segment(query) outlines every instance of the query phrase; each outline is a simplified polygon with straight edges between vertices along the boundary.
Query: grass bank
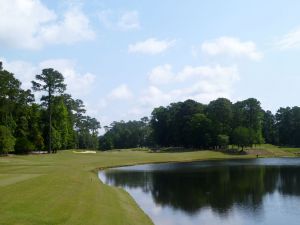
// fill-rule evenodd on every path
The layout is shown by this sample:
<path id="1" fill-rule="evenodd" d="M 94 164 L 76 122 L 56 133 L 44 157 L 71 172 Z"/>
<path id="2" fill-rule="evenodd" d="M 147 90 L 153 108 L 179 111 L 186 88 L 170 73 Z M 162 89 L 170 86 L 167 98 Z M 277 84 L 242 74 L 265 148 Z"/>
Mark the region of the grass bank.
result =
<path id="1" fill-rule="evenodd" d="M 295 156 L 294 152 L 300 152 L 300 149 L 286 149 L 265 145 L 259 147 L 249 155 L 232 155 L 211 151 L 200 151 L 177 153 L 150 153 L 146 151 L 135 151 L 127 150 L 119 151 L 99 152 L 95 154 L 76 154 L 71 151 L 65 151 L 52 155 L 37 155 L 0 157 L 0 224 L 11 225 L 42 225 L 47 224 L 51 225 L 58 224 L 83 225 L 128 225 L 153 224 L 146 214 L 141 210 L 130 196 L 120 188 L 110 187 L 102 183 L 97 176 L 97 169 L 125 165 L 162 162 L 203 160 L 216 159 L 247 158 L 256 157 L 256 152 L 263 156 Z"/>

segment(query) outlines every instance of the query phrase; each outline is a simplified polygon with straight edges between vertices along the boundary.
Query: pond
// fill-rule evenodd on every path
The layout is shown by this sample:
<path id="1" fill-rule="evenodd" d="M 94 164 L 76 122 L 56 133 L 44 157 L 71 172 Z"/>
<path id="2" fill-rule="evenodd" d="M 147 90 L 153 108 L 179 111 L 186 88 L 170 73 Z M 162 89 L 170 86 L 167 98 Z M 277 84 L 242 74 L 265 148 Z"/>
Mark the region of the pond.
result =
<path id="1" fill-rule="evenodd" d="M 261 225 L 272 225 L 281 224 L 298 225 L 300 220 L 300 158 L 268 158 L 264 159 L 236 160 L 195 162 L 189 163 L 175 163 L 151 164 L 116 168 L 98 172 L 100 179 L 107 184 L 124 188 L 135 200 L 141 208 L 145 211 L 156 225 L 187 225 L 191 224 L 212 225 Z"/>

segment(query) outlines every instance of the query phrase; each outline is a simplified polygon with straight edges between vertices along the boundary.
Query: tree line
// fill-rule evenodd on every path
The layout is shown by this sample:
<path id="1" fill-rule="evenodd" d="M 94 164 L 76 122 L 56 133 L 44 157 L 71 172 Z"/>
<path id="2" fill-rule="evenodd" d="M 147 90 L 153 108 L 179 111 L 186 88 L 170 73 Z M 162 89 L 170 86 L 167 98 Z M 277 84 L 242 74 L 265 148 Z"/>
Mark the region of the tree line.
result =
<path id="1" fill-rule="evenodd" d="M 300 107 L 294 107 L 280 108 L 274 116 L 271 111 L 265 111 L 261 108 L 261 104 L 256 98 L 251 98 L 233 103 L 229 100 L 225 98 L 219 98 L 207 104 L 203 104 L 190 99 L 183 102 L 172 103 L 165 107 L 161 106 L 156 108 L 152 111 L 150 119 L 144 118 L 139 121 L 119 122 L 114 122 L 108 127 L 106 127 L 106 133 L 100 137 L 100 149 L 104 150 L 116 148 L 151 147 L 177 147 L 207 149 L 226 149 L 229 144 L 236 145 L 242 150 L 246 147 L 252 146 L 258 144 L 266 143 L 296 147 L 300 145 Z"/>
<path id="2" fill-rule="evenodd" d="M 114 122 L 104 127 L 105 133 L 99 137 L 100 123 L 94 118 L 87 115 L 83 101 L 79 99 L 73 99 L 71 95 L 67 93 L 63 75 L 59 72 L 51 68 L 43 69 L 32 82 L 32 89 L 25 90 L 21 88 L 21 82 L 15 78 L 14 74 L 2 68 L 2 63 L 0 63 L 0 154 L 6 154 L 10 152 L 25 153 L 37 150 L 46 150 L 50 153 L 63 149 L 98 149 L 102 150 L 144 147 L 177 147 L 207 149 L 225 149 L 230 143 L 243 149 L 256 144 L 267 143 L 295 147 L 300 145 L 300 107 L 287 108 L 281 108 L 274 114 L 270 111 L 265 111 L 261 108 L 261 104 L 255 97 L 233 103 L 225 98 L 219 98 L 206 105 L 193 100 L 188 100 L 181 102 L 172 103 L 166 107 L 162 106 L 153 109 L 150 118 L 146 117 L 139 120 Z M 44 93 L 37 103 L 33 91 Z"/>
<path id="3" fill-rule="evenodd" d="M 27 153 L 36 150 L 46 150 L 50 153 L 58 150 L 78 148 L 83 149 L 98 149 L 98 131 L 100 124 L 96 119 L 86 115 L 85 107 L 82 100 L 78 99 L 73 99 L 71 95 L 66 93 L 66 86 L 63 75 L 57 71 L 51 68 L 43 69 L 41 73 L 35 76 L 35 80 L 32 83 L 32 89 L 25 90 L 21 88 L 21 82 L 15 77 L 13 73 L 3 69 L 1 61 L 0 64 L 0 154 L 6 154 L 10 152 L 21 153 Z M 35 102 L 35 97 L 32 91 L 37 92 L 42 92 L 43 94 L 39 102 Z"/>

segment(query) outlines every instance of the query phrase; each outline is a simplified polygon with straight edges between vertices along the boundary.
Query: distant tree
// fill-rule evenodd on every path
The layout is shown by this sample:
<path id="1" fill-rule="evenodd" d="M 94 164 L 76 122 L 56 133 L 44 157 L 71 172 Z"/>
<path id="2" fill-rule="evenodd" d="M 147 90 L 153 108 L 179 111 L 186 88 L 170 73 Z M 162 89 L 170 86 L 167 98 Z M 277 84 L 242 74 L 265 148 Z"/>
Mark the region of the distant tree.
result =
<path id="1" fill-rule="evenodd" d="M 293 122 L 292 115 L 292 109 L 289 107 L 285 107 L 287 108 L 281 108 L 277 111 L 276 116 L 277 126 L 279 139 L 279 143 L 282 145 L 291 145 L 292 139 L 293 134 L 292 133 Z"/>
<path id="2" fill-rule="evenodd" d="M 110 150 L 114 148 L 113 141 L 111 135 L 102 135 L 104 136 L 100 136 L 99 139 L 99 149 L 102 150 Z"/>
<path id="3" fill-rule="evenodd" d="M 251 142 L 253 141 L 251 135 L 249 128 L 243 127 L 238 127 L 233 130 L 232 139 L 232 143 L 242 148 L 242 152 L 244 149 L 244 147 L 250 146 L 252 144 Z"/>
<path id="4" fill-rule="evenodd" d="M 230 142 L 229 136 L 227 135 L 221 134 L 217 136 L 217 144 L 220 148 L 225 149 L 227 149 Z"/>
<path id="5" fill-rule="evenodd" d="M 74 136 L 72 124 L 70 119 L 71 115 L 69 115 L 69 113 L 65 104 L 62 97 L 55 97 L 53 101 L 52 120 L 52 127 L 56 130 L 57 134 L 55 135 L 59 136 L 57 140 L 60 140 L 60 145 L 62 149 L 65 149 L 74 148 Z M 58 149 L 54 149 L 55 152 Z"/>
<path id="6" fill-rule="evenodd" d="M 281 145 L 294 146 L 300 146 L 300 107 L 294 107 L 292 108 L 288 107 L 286 108 L 281 108 L 277 111 L 276 116 L 276 125 L 278 129 L 279 144 Z"/>
<path id="7" fill-rule="evenodd" d="M 168 110 L 164 107 L 160 106 L 162 107 L 155 108 L 152 112 L 151 121 L 150 121 L 152 129 L 153 129 L 153 137 L 156 144 L 162 146 L 170 146 L 170 136 L 171 131 L 169 128 L 170 114 L 169 116 Z"/>
<path id="8" fill-rule="evenodd" d="M 21 87 L 21 82 L 15 78 L 13 74 L 5 70 L 0 69 L 0 125 L 7 127 L 13 136 L 17 139 L 28 139 L 30 134 L 29 123 L 29 119 L 31 115 L 31 105 L 34 100 L 34 96 L 32 95 L 30 90 L 23 90 Z"/>
<path id="9" fill-rule="evenodd" d="M 15 152 L 18 153 L 28 153 L 34 150 L 35 148 L 34 144 L 30 141 L 26 138 L 28 137 L 19 137 L 21 138 L 17 138 L 15 146 Z"/>
<path id="10" fill-rule="evenodd" d="M 262 129 L 262 133 L 266 143 L 273 144 L 277 144 L 278 142 L 278 135 L 276 123 L 276 118 L 272 113 L 271 111 L 268 111 L 264 112 L 264 113 Z"/>
<path id="11" fill-rule="evenodd" d="M 21 88 L 20 90 L 21 83 L 19 80 L 15 78 L 13 74 L 5 70 L 0 70 L 0 124 L 5 126 L 10 129 L 10 130 L 13 134 L 17 126 L 16 121 L 17 116 L 16 113 L 21 111 L 17 108 L 17 104 L 20 98 Z"/>
<path id="12" fill-rule="evenodd" d="M 8 128 L 4 126 L 0 125 L 0 154 L 7 154 L 14 151 L 15 139 L 12 134 L 9 128 Z"/>
<path id="13" fill-rule="evenodd" d="M 233 106 L 234 114 L 233 126 L 236 127 L 242 126 L 253 129 L 254 130 L 261 133 L 263 115 L 263 111 L 258 100 L 253 98 L 250 98 L 243 101 L 236 102 Z"/>
<path id="14" fill-rule="evenodd" d="M 203 148 L 205 148 L 211 146 L 212 138 L 212 121 L 203 114 L 199 113 L 195 114 L 194 114 L 190 121 L 191 132 L 190 141 L 192 147 Z"/>
<path id="15" fill-rule="evenodd" d="M 43 109 L 37 104 L 32 104 L 30 108 L 30 111 L 28 121 L 28 128 L 30 132 L 28 134 L 28 139 L 34 146 L 34 150 L 43 150 L 45 146 L 44 145 L 44 139 L 42 129 L 43 131 L 43 126 L 42 117 Z"/>
<path id="16" fill-rule="evenodd" d="M 101 127 L 99 122 L 98 122 L 96 118 L 92 118 L 88 116 L 83 116 L 80 120 L 77 125 L 78 145 L 79 148 L 85 148 L 98 149 L 99 140 L 98 137 L 98 131 Z"/>
<path id="17" fill-rule="evenodd" d="M 219 99 L 210 102 L 206 109 L 207 114 L 208 118 L 210 118 L 214 124 L 215 129 L 218 129 L 217 133 L 219 133 L 229 135 L 231 131 L 232 120 L 233 118 L 233 113 L 232 104 L 228 99 L 224 98 L 217 98 Z"/>
<path id="18" fill-rule="evenodd" d="M 62 93 L 66 90 L 66 85 L 64 83 L 64 78 L 62 74 L 55 70 L 51 68 L 47 68 L 49 69 L 44 69 L 42 70 L 42 74 L 38 75 L 35 77 L 37 81 L 32 81 L 33 89 L 35 91 L 43 91 L 47 93 L 47 95 L 42 96 L 41 100 L 44 102 L 47 107 L 48 111 L 48 117 L 49 119 L 48 124 L 49 128 L 48 139 L 48 152 L 51 153 L 52 149 L 51 143 L 52 141 L 52 109 L 53 95 L 54 97 L 56 93 Z"/>
<path id="19" fill-rule="evenodd" d="M 193 100 L 187 100 L 183 102 L 172 103 L 166 107 L 161 107 L 155 108 L 152 112 L 152 116 L 150 122 L 152 128 L 154 141 L 161 146 L 183 146 L 187 147 L 191 146 L 190 139 L 191 134 L 190 123 L 191 119 L 194 114 L 200 113 L 204 113 L 204 105 Z"/>
<path id="20" fill-rule="evenodd" d="M 143 117 L 140 121 L 127 121 L 129 122 L 119 121 L 120 122 L 115 121 L 111 123 L 109 127 L 106 127 L 106 133 L 99 138 L 99 146 L 100 150 L 106 150 L 114 148 L 120 149 L 142 147 L 149 146 L 153 145 L 152 132 L 151 128 L 149 124 L 149 120 L 147 117 Z"/>

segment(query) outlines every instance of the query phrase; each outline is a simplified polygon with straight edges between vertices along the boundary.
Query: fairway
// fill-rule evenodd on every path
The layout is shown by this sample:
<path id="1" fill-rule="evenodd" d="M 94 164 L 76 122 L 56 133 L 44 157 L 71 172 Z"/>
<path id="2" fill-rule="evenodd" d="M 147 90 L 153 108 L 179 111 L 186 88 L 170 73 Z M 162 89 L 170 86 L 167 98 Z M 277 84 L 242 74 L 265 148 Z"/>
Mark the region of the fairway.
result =
<path id="1" fill-rule="evenodd" d="M 112 224 L 153 224 L 148 217 L 137 205 L 131 197 L 122 189 L 108 186 L 101 183 L 97 176 L 98 169 L 108 167 L 155 162 L 186 161 L 212 159 L 245 158 L 255 157 L 255 155 L 235 156 L 212 151 L 199 151 L 179 153 L 153 153 L 142 151 L 123 150 L 119 151 L 99 152 L 95 154 L 76 154 L 71 151 L 63 151 L 56 154 L 46 155 L 13 156 L 3 157 L 0 158 L 0 190 L 1 194 L 0 203 L 0 224 L 4 224 L 8 225 L 12 224 L 33 225 L 49 224 L 92 225 L 101 224 L 105 225 Z M 271 153 L 264 147 L 267 156 L 293 156 L 292 153 L 273 147 Z"/>

